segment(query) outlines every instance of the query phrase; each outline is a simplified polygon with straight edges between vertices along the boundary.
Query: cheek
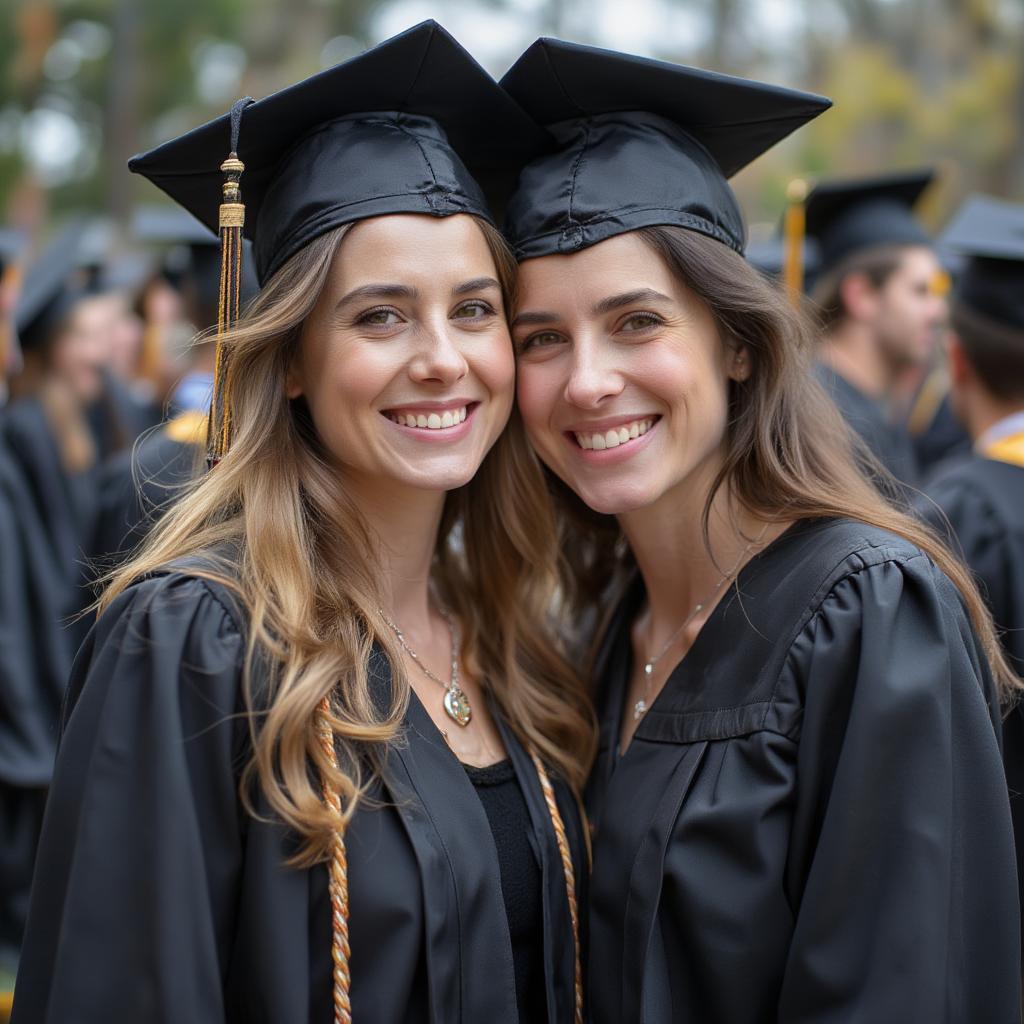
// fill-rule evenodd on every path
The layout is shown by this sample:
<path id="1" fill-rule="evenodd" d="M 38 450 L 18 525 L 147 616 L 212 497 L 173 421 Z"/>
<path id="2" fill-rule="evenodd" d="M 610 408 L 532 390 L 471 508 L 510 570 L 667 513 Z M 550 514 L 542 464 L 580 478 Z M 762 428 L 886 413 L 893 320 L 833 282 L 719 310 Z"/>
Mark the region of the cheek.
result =
<path id="1" fill-rule="evenodd" d="M 467 359 L 473 372 L 494 399 L 506 399 L 511 403 L 515 387 L 516 371 L 514 356 L 511 341 L 507 334 L 500 334 L 483 345 Z"/>
<path id="2" fill-rule="evenodd" d="M 516 381 L 516 402 L 525 426 L 532 432 L 542 430 L 549 421 L 562 391 L 562 380 L 551 363 L 539 364 L 521 363 L 517 368 Z"/>

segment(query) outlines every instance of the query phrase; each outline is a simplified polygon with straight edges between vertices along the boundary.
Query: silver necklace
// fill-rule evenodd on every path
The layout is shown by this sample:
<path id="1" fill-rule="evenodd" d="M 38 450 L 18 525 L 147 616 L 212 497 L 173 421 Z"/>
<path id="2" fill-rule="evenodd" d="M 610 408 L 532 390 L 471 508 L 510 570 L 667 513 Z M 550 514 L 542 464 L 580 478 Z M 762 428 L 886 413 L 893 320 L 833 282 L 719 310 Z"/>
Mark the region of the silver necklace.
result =
<path id="1" fill-rule="evenodd" d="M 446 609 L 439 609 L 448 624 L 451 640 L 451 656 L 450 679 L 447 683 L 431 671 L 420 659 L 418 655 L 408 644 L 400 627 L 385 615 L 383 609 L 379 609 L 379 613 L 384 621 L 393 631 L 400 645 L 405 652 L 428 678 L 441 686 L 445 691 L 443 703 L 444 709 L 448 716 L 461 727 L 468 726 L 472 717 L 472 710 L 468 697 L 459 685 L 459 670 L 458 653 L 460 645 L 460 638 L 458 628 L 453 618 Z"/>
<path id="2" fill-rule="evenodd" d="M 644 676 L 643 680 L 644 694 L 634 705 L 633 713 L 634 721 L 638 721 L 649 709 L 649 690 L 654 668 L 676 641 L 680 635 L 692 621 L 711 601 L 725 582 L 735 576 L 747 555 L 755 546 L 759 545 L 765 534 L 769 524 L 766 523 L 757 538 L 749 542 L 740 554 L 734 566 L 719 579 L 710 593 L 690 611 L 682 623 L 672 634 L 660 650 L 654 655 L 648 657 L 643 666 Z"/>

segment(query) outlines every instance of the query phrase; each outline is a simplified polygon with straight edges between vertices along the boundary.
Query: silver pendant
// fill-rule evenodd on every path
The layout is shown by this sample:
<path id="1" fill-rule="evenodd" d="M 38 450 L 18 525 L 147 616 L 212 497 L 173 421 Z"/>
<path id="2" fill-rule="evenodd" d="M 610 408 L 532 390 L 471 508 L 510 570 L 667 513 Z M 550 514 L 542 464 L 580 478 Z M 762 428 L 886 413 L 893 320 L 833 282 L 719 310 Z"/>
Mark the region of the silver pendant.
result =
<path id="1" fill-rule="evenodd" d="M 456 685 L 451 687 L 446 691 L 444 699 L 444 708 L 449 717 L 459 725 L 465 727 L 471 722 L 472 710 L 468 698 L 462 689 Z"/>
<path id="2" fill-rule="evenodd" d="M 635 721 L 639 720 L 648 710 L 648 706 L 645 700 L 641 699 L 635 703 L 633 715 Z"/>

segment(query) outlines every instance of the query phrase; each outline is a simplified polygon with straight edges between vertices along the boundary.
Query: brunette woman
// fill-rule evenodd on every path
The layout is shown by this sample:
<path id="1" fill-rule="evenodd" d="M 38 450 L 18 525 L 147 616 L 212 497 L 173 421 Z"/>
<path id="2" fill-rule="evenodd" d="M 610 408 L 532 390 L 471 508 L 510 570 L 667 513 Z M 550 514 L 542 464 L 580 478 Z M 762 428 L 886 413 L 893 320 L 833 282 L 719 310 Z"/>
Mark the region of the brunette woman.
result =
<path id="1" fill-rule="evenodd" d="M 582 615 L 593 596 L 623 584 L 596 662 L 602 735 L 588 796 L 596 837 L 591 887 L 589 1005 L 595 1022 L 957 1022 L 1018 1020 L 1018 921 L 1008 801 L 999 758 L 997 696 L 1015 688 L 971 579 L 927 531 L 889 507 L 858 469 L 850 435 L 808 371 L 813 338 L 797 313 L 744 261 L 742 217 L 725 178 L 828 104 L 814 96 L 554 41 L 539 41 L 502 82 L 559 140 L 561 149 L 528 165 L 510 207 L 509 234 L 522 262 L 513 332 L 518 354 L 518 403 L 531 441 L 557 481 L 555 521 L 539 525 L 564 539 L 571 596 Z"/>
<path id="2" fill-rule="evenodd" d="M 237 275 L 238 172 L 262 290 L 245 317 L 224 334 L 211 434 L 218 463 L 166 517 L 105 593 L 99 621 L 79 656 L 44 834 L 14 1012 L 14 1022 L 480 1022 L 581 1020 L 577 922 L 585 873 L 582 834 L 573 798 L 592 746 L 587 709 L 568 664 L 544 640 L 541 621 L 552 583 L 530 567 L 544 560 L 521 475 L 525 454 L 499 438 L 512 405 L 513 359 L 504 313 L 514 270 L 473 176 L 521 163 L 538 141 L 531 123 L 439 25 L 428 22 L 322 75 L 223 118 L 132 162 L 208 224 L 215 223 L 222 159 L 231 151 L 224 227 L 227 313 Z M 510 596 L 520 583 L 532 590 L 533 602 L 517 606 Z"/>

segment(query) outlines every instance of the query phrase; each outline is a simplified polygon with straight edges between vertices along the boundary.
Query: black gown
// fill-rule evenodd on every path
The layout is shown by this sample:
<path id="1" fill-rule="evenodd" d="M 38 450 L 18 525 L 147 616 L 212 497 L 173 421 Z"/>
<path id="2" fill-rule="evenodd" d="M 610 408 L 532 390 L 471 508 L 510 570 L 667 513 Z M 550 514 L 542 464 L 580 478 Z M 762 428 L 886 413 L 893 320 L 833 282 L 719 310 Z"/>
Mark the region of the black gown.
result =
<path id="1" fill-rule="evenodd" d="M 65 591 L 51 550 L 39 526 L 31 497 L 16 463 L 0 443 L 0 958 L 11 961 L 19 948 L 27 914 L 30 883 L 47 789 L 53 769 L 62 697 L 71 661 L 70 645 L 61 620 Z"/>
<path id="2" fill-rule="evenodd" d="M 624 695 L 631 668 L 630 625 L 644 598 L 639 580 L 616 612 L 600 659 L 601 741 L 587 800 L 596 832 L 590 901 L 588 1000 L 594 1024 L 724 1024 L 1009 1022 L 1019 1020 L 1019 928 L 1012 832 L 997 738 L 998 713 L 991 680 L 953 586 L 916 548 L 890 533 L 846 520 L 821 520 L 792 527 L 744 568 L 648 711 L 625 755 L 617 754 Z"/>
<path id="3" fill-rule="evenodd" d="M 924 487 L 928 499 L 919 506 L 926 519 L 950 542 L 974 573 L 1000 632 L 1003 645 L 1017 673 L 1024 676 L 1024 467 L 975 455 L 946 463 Z M 1021 903 L 1024 908 L 1024 707 L 1018 705 L 1003 721 L 1003 753 L 1017 845 Z"/>
<path id="4" fill-rule="evenodd" d="M 332 1021 L 330 909 L 326 867 L 294 871 L 281 863 L 294 848 L 293 837 L 279 825 L 247 816 L 238 799 L 238 775 L 249 754 L 239 682 L 245 647 L 243 620 L 227 589 L 177 571 L 133 585 L 101 617 L 75 662 L 69 694 L 70 707 L 46 816 L 13 1011 L 13 1024 L 130 1024 L 187 1021 L 191 1024 L 295 1024 Z M 388 751 L 384 781 L 352 820 L 347 833 L 353 1020 L 378 1024 L 494 1024 L 518 1021 L 512 953 L 497 854 L 486 814 L 471 781 L 414 695 L 401 740 Z M 562 864 L 541 789 L 527 752 L 499 721 L 533 824 L 530 841 L 542 873 L 546 1002 L 550 1021 L 568 1023 L 573 1017 L 573 942 Z M 556 782 L 580 882 L 585 872 L 580 820 L 567 790 Z M 389 686 L 383 658 L 371 667 L 377 687 Z"/>
<path id="5" fill-rule="evenodd" d="M 843 377 L 823 364 L 816 364 L 815 374 L 842 414 L 845 421 L 862 439 L 873 454 L 897 480 L 906 485 L 913 485 L 917 482 L 918 468 L 912 439 L 906 430 L 888 422 L 879 404 L 856 388 Z"/>

